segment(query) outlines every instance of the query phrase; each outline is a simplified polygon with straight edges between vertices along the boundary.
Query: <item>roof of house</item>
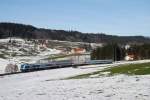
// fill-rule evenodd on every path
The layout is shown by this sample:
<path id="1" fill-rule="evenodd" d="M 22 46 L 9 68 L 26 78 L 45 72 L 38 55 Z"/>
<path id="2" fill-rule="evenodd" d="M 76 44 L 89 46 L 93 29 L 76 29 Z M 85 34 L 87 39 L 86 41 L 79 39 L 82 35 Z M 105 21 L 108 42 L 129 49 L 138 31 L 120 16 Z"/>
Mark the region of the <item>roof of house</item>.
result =
<path id="1" fill-rule="evenodd" d="M 74 48 L 72 49 L 76 52 L 85 51 L 85 49 L 81 48 Z"/>

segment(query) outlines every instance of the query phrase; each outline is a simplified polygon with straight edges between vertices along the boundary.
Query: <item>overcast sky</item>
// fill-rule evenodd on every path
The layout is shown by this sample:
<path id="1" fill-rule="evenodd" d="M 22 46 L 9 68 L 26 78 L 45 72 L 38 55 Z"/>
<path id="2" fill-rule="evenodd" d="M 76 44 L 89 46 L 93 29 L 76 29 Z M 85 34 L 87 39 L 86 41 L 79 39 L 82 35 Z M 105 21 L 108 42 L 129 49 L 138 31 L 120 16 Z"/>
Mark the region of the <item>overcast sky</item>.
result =
<path id="1" fill-rule="evenodd" d="M 150 0 L 0 0 L 0 22 L 13 22 L 20 23 L 29 24 L 33 25 L 37 27 L 55 29 L 73 30 L 77 30 L 83 32 L 91 32 L 96 33 L 101 32 L 109 34 L 122 35 L 141 35 L 150 36 Z"/>

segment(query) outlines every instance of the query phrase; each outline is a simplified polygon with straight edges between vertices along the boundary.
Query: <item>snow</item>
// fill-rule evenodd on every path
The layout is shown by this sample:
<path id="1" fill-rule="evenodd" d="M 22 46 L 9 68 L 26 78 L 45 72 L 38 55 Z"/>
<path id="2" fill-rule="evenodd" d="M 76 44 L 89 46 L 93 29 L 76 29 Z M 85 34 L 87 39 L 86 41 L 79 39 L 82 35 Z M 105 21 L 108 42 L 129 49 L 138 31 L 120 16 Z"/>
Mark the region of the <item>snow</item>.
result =
<path id="1" fill-rule="evenodd" d="M 2 59 L 0 57 L 0 73 L 4 73 L 5 69 L 5 68 L 9 62 L 8 60 Z"/>
<path id="2" fill-rule="evenodd" d="M 12 40 L 13 40 L 21 42 L 24 42 L 24 40 L 19 38 L 12 38 L 11 39 Z M 0 42 L 4 42 L 4 43 L 9 41 L 10 39 L 10 38 L 5 38 L 7 39 L 0 39 Z"/>
<path id="3" fill-rule="evenodd" d="M 2 76 L 0 78 L 0 100 L 31 100 L 29 99 L 36 100 L 149 100 L 150 96 L 150 75 L 133 76 L 121 75 L 114 76 L 110 77 L 99 76 L 97 75 L 95 79 L 94 77 L 96 76 L 91 76 L 91 78 L 83 79 L 75 79 L 65 80 L 66 78 L 78 75 L 92 72 L 103 69 L 103 68 L 108 67 L 103 65 L 104 66 L 98 67 L 94 67 L 94 65 L 89 65 L 91 66 L 87 66 L 76 68 L 64 68 L 49 70 L 40 71 L 27 73 L 18 74 L 14 75 Z"/>
<path id="4" fill-rule="evenodd" d="M 60 50 L 52 49 L 48 48 L 47 50 L 39 54 L 41 56 L 46 56 L 52 54 L 58 54 L 62 52 Z"/>
<path id="5" fill-rule="evenodd" d="M 150 75 L 140 76 L 131 76 L 121 75 L 109 77 L 92 78 L 86 79 L 63 80 L 58 80 L 61 78 L 65 78 L 65 77 L 77 74 L 82 73 L 88 72 L 87 69 L 79 69 L 67 68 L 63 68 L 61 69 L 57 69 L 53 70 L 36 72 L 25 74 L 16 75 L 1 77 L 0 80 L 1 85 L 0 86 L 0 100 L 31 100 L 29 99 L 36 100 L 149 100 L 150 96 L 150 85 L 149 83 L 150 79 Z M 82 70 L 83 72 L 80 71 Z"/>

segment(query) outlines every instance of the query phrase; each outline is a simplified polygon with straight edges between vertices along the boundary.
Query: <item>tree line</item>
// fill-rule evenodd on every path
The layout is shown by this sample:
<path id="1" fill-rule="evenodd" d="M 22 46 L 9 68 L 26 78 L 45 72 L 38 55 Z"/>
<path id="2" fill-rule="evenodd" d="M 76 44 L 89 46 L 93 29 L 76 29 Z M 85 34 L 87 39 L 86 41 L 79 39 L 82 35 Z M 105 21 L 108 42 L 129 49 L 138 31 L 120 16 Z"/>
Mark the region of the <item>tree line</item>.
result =
<path id="1" fill-rule="evenodd" d="M 8 38 L 10 35 L 14 37 L 17 37 L 25 39 L 46 39 L 57 40 L 66 41 L 79 42 L 96 43 L 111 43 L 113 42 L 122 44 L 131 43 L 137 44 L 138 43 L 150 43 L 150 38 L 145 37 L 141 36 L 123 36 L 107 35 L 104 33 L 99 33 L 95 34 L 91 33 L 84 33 L 77 31 L 67 30 L 69 31 L 61 30 L 55 30 L 51 29 L 37 28 L 33 26 L 29 25 L 20 24 L 14 23 L 0 23 L 0 38 Z"/>
<path id="2" fill-rule="evenodd" d="M 132 45 L 128 48 L 124 48 L 126 47 L 121 45 L 115 44 L 107 44 L 102 47 L 99 47 L 93 50 L 92 49 L 91 55 L 91 59 L 96 60 L 104 60 L 108 59 L 106 60 L 110 59 L 116 61 L 124 60 L 125 58 L 125 56 L 130 55 L 134 55 L 134 60 L 150 59 L 150 44 L 133 45 Z"/>
<path id="3" fill-rule="evenodd" d="M 138 59 L 136 60 L 141 59 L 141 60 L 144 59 L 150 59 L 150 44 L 145 44 L 141 45 L 132 45 L 128 50 L 127 48 L 127 53 L 130 54 L 131 54 L 135 55 L 135 59 Z"/>

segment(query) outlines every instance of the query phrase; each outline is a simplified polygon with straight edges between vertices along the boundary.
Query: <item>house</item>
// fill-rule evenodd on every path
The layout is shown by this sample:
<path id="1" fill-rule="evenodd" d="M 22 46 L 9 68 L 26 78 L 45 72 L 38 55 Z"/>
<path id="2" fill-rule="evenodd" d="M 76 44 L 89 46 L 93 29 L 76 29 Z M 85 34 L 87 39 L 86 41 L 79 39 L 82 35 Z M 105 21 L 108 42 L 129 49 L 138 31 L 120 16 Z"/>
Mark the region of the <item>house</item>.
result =
<path id="1" fill-rule="evenodd" d="M 75 64 L 81 64 L 86 62 L 90 60 L 91 59 L 90 54 L 91 53 L 87 53 L 86 50 L 87 49 L 81 48 L 74 48 L 70 51 L 72 52 L 70 53 L 74 55 L 71 57 L 72 62 Z"/>
<path id="2" fill-rule="evenodd" d="M 131 54 L 129 54 L 125 56 L 125 60 L 130 61 L 135 60 L 135 55 Z"/>
<path id="3" fill-rule="evenodd" d="M 72 54 L 82 54 L 86 52 L 86 50 L 82 48 L 73 48 L 71 51 Z"/>
<path id="4" fill-rule="evenodd" d="M 138 57 L 136 55 L 131 52 L 126 52 L 125 60 L 127 61 L 131 61 L 136 59 Z M 127 44 L 126 46 L 125 44 L 125 50 L 131 49 L 130 48 L 131 46 Z"/>
<path id="5" fill-rule="evenodd" d="M 78 54 L 71 56 L 72 63 L 77 64 L 82 64 L 86 62 L 90 61 L 91 57 L 90 54 L 86 53 L 84 54 Z"/>

